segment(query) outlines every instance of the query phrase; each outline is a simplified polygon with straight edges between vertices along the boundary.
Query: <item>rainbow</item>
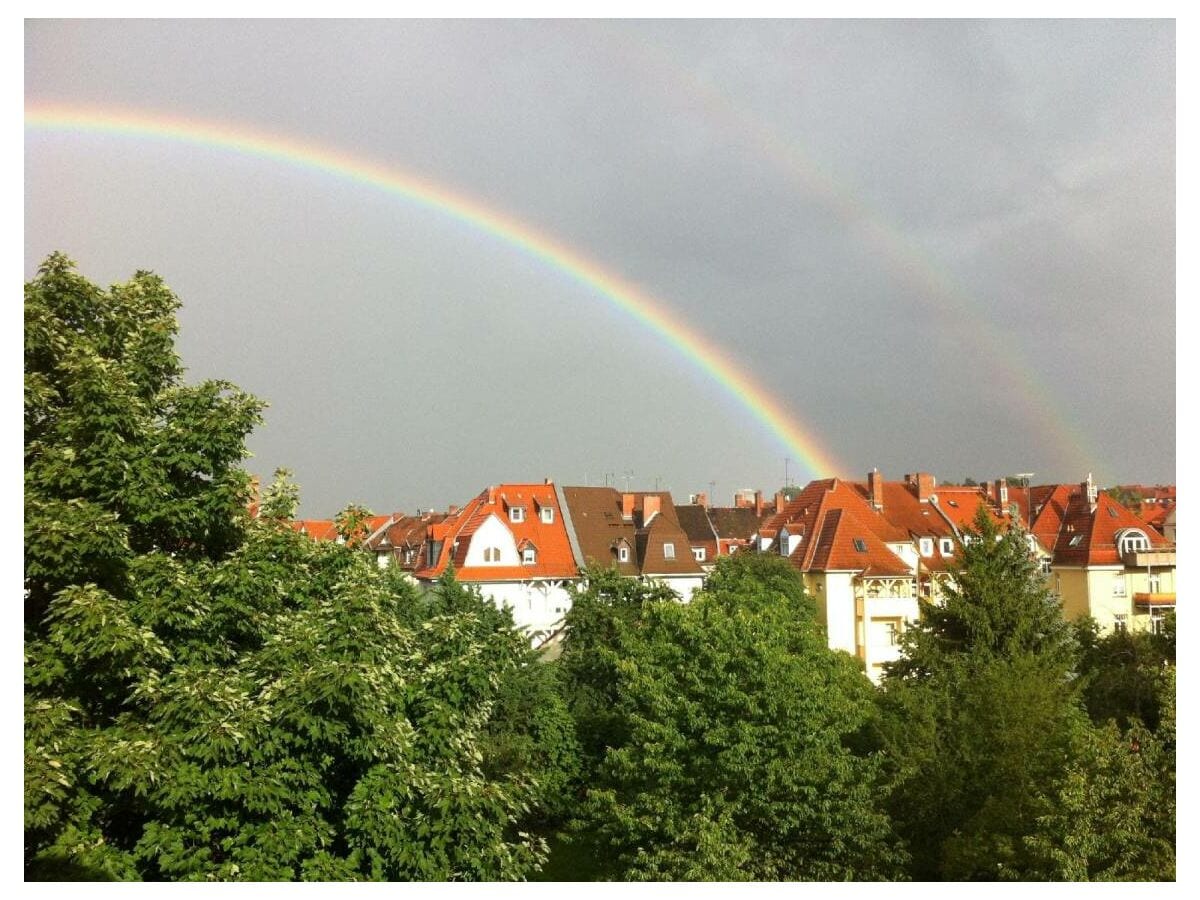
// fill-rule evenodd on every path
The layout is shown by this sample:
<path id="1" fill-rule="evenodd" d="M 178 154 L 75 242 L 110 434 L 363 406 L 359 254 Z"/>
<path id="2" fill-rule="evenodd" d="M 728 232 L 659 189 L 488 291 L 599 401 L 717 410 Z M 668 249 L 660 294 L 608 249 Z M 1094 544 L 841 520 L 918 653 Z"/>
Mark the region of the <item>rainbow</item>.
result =
<path id="1" fill-rule="evenodd" d="M 780 132 L 776 124 L 762 119 L 712 81 L 700 77 L 661 45 L 639 37 L 635 32 L 612 20 L 587 20 L 571 25 L 588 29 L 604 42 L 607 52 L 620 58 L 625 68 L 647 83 L 663 86 L 670 97 L 689 103 L 689 108 L 789 179 L 807 197 L 837 217 L 847 229 L 891 268 L 894 278 L 915 288 L 913 295 L 957 339 L 972 347 L 978 360 L 987 366 L 993 386 L 992 395 L 1028 421 L 1031 435 L 1054 442 L 1060 465 L 1080 473 L 1092 469 L 1114 470 L 1102 458 L 1096 442 L 1084 434 L 1064 397 L 1052 403 L 1055 393 L 1036 373 L 1038 368 L 1007 331 L 995 322 L 982 300 L 963 288 L 947 268 L 934 261 L 902 228 L 888 220 L 879 208 L 866 204 L 861 193 L 818 163 L 797 141 Z"/>
<path id="2" fill-rule="evenodd" d="M 809 429 L 713 343 L 677 319 L 662 301 L 652 297 L 593 261 L 519 221 L 415 175 L 335 150 L 230 124 L 113 109 L 102 109 L 35 103 L 25 107 L 26 129 L 51 132 L 80 132 L 169 141 L 227 150 L 320 172 L 383 191 L 453 219 L 496 238 L 584 286 L 651 331 L 712 380 L 768 430 L 814 476 L 845 474 L 849 469 L 833 457 Z"/>

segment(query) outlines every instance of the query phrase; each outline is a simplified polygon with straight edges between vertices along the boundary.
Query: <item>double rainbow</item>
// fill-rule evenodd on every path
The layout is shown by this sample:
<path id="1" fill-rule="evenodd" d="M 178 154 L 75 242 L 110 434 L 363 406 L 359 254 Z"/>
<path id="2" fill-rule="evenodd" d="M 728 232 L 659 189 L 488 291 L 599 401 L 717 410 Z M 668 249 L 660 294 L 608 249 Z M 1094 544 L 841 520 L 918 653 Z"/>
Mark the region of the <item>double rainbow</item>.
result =
<path id="1" fill-rule="evenodd" d="M 646 327 L 717 384 L 760 423 L 814 476 L 840 475 L 848 471 L 799 420 L 716 345 L 680 321 L 665 305 L 590 259 L 517 220 L 420 177 L 330 148 L 229 124 L 112 109 L 99 109 L 36 103 L 26 108 L 25 121 L 27 129 L 50 132 L 82 132 L 185 143 L 229 151 L 318 171 L 343 180 L 381 190 L 470 226 L 498 239 L 582 285 Z"/>

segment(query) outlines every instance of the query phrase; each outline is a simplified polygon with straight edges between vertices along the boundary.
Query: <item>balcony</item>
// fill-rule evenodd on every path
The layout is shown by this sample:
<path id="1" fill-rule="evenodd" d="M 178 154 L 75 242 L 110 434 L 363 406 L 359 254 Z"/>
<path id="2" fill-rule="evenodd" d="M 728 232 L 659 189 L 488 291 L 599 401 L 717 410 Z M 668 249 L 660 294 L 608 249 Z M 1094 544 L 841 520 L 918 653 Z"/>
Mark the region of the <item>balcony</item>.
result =
<path id="1" fill-rule="evenodd" d="M 1133 598 L 1135 606 L 1146 607 L 1174 607 L 1176 602 L 1176 593 L 1134 593 Z"/>
<path id="2" fill-rule="evenodd" d="M 1169 549 L 1162 548 L 1149 550 L 1130 551 L 1123 554 L 1122 559 L 1125 566 L 1139 568 L 1153 568 L 1176 567 L 1176 554 L 1175 547 Z"/>

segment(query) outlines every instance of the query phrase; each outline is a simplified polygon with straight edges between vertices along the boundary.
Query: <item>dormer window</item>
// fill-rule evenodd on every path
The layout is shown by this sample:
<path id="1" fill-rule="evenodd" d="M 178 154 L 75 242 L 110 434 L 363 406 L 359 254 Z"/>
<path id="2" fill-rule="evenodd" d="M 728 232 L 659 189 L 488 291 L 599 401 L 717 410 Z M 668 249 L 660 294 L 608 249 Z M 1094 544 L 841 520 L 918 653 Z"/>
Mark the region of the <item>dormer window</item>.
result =
<path id="1" fill-rule="evenodd" d="M 514 506 L 509 509 L 510 522 L 515 523 L 521 523 L 525 521 L 525 508 L 522 506 Z"/>
<path id="2" fill-rule="evenodd" d="M 694 559 L 698 562 L 702 562 L 706 561 L 706 549 L 702 547 L 693 548 Z"/>
<path id="3" fill-rule="evenodd" d="M 919 543 L 919 551 L 921 556 L 928 557 L 932 556 L 933 552 L 933 540 L 930 538 L 920 538 Z"/>
<path id="4" fill-rule="evenodd" d="M 941 538 L 939 544 L 939 548 L 942 556 L 952 556 L 954 548 L 952 539 L 948 538 Z"/>
<path id="5" fill-rule="evenodd" d="M 1124 554 L 1150 550 L 1150 545 L 1147 536 L 1141 531 L 1134 529 L 1123 531 L 1118 540 L 1119 553 Z"/>
<path id="6" fill-rule="evenodd" d="M 537 552 L 535 547 L 531 546 L 527 546 L 522 552 L 522 563 L 526 565 L 531 565 L 536 563 Z"/>
<path id="7" fill-rule="evenodd" d="M 623 545 L 618 548 L 617 553 L 619 562 L 629 562 L 630 554 L 629 547 Z"/>
<path id="8" fill-rule="evenodd" d="M 541 522 L 544 524 L 552 524 L 554 521 L 554 508 L 547 506 L 541 508 L 540 513 Z"/>

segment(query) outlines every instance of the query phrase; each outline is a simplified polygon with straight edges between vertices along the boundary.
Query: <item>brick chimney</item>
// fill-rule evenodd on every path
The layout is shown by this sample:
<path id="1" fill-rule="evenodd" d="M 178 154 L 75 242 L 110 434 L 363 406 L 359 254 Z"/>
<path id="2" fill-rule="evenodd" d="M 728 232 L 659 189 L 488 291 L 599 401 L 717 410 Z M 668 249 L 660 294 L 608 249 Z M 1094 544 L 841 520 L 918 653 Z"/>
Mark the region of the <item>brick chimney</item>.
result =
<path id="1" fill-rule="evenodd" d="M 762 490 L 755 490 L 755 498 L 754 507 L 756 518 L 761 518 L 763 514 L 764 504 Z"/>
<path id="2" fill-rule="evenodd" d="M 693 502 L 698 505 L 706 509 L 708 508 L 708 500 L 707 493 L 701 492 L 693 495 Z"/>
<path id="3" fill-rule="evenodd" d="M 623 493 L 621 497 L 622 518 L 626 520 L 632 520 L 635 504 L 635 496 L 630 493 Z"/>
<path id="4" fill-rule="evenodd" d="M 1007 511 L 1008 503 L 1008 490 L 1007 483 L 1005 478 L 1000 478 L 995 480 L 994 497 L 996 503 L 1000 511 Z"/>
<path id="5" fill-rule="evenodd" d="M 661 498 L 656 495 L 647 494 L 643 498 L 643 515 L 642 522 L 643 526 L 650 522 L 661 510 Z"/>
<path id="6" fill-rule="evenodd" d="M 917 492 L 917 497 L 920 502 L 928 502 L 929 497 L 933 494 L 936 487 L 936 478 L 928 473 L 917 473 L 905 475 L 905 481 L 910 485 L 915 485 Z"/>
<path id="7" fill-rule="evenodd" d="M 786 498 L 783 492 L 781 491 L 775 494 L 775 513 L 777 514 L 782 511 L 787 502 Z"/>
<path id="8" fill-rule="evenodd" d="M 868 475 L 868 487 L 870 495 L 870 501 L 873 508 L 877 511 L 883 510 L 883 479 L 876 467 Z"/>

